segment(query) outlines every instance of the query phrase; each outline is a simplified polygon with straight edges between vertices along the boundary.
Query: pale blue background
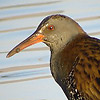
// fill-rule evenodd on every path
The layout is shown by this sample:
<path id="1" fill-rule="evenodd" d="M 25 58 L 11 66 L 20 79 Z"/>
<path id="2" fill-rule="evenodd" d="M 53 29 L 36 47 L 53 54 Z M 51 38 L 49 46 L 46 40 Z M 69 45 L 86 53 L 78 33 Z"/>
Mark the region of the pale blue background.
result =
<path id="1" fill-rule="evenodd" d="M 75 20 L 82 26 L 84 30 L 92 36 L 94 36 L 100 38 L 100 0 L 0 0 L 0 91 L 0 100 L 66 100 L 66 98 L 62 90 L 57 84 L 51 76 L 49 66 L 50 52 L 48 47 L 42 43 L 37 44 L 26 49 L 20 53 L 8 59 L 6 57 L 8 51 L 9 51 L 15 46 L 35 31 L 36 28 L 40 22 L 43 18 L 49 15 L 58 13 L 66 15 L 73 18 Z M 31 70 L 29 66 L 34 66 Z M 26 67 L 28 69 L 25 69 L 25 65 Z M 18 81 L 19 79 L 19 82 L 15 82 Z M 15 69 L 12 68 L 17 68 Z M 17 69 L 20 68 L 19 70 Z M 33 78 L 32 80 L 30 79 Z"/>

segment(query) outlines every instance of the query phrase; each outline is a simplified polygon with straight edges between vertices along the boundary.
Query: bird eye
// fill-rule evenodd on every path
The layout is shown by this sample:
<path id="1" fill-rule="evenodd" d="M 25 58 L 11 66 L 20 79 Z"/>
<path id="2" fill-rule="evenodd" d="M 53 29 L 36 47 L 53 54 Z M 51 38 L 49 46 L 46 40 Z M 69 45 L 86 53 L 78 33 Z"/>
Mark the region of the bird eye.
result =
<path id="1" fill-rule="evenodd" d="M 50 30 L 54 30 L 55 29 L 54 25 L 49 25 L 48 28 Z"/>

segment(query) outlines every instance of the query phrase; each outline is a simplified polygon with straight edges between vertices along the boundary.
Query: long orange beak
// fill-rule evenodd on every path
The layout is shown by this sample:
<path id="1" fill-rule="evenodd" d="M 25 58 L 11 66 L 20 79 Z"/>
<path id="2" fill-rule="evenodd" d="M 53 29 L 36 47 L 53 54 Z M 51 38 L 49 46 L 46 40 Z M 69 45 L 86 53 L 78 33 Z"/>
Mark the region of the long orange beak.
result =
<path id="1" fill-rule="evenodd" d="M 19 44 L 8 53 L 6 57 L 8 58 L 14 55 L 14 54 L 18 53 L 25 48 L 36 43 L 43 42 L 43 39 L 44 35 L 37 33 L 33 33 L 33 34 Z"/>

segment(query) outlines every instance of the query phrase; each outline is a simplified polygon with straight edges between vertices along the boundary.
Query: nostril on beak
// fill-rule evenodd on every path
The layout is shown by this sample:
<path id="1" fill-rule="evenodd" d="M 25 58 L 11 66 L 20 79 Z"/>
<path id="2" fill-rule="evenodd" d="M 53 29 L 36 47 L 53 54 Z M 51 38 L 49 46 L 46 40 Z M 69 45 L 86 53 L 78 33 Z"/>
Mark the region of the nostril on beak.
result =
<path id="1" fill-rule="evenodd" d="M 20 48 L 17 48 L 16 51 L 16 53 L 20 52 Z"/>

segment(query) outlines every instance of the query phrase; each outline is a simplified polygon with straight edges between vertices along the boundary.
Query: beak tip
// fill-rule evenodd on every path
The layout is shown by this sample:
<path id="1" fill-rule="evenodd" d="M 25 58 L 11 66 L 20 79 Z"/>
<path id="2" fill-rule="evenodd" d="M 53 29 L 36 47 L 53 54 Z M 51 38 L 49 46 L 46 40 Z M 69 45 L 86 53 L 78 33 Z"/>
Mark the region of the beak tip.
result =
<path id="1" fill-rule="evenodd" d="M 9 58 L 10 57 L 8 53 L 6 57 L 7 58 Z"/>
<path id="2" fill-rule="evenodd" d="M 7 54 L 6 58 L 9 58 L 14 55 L 11 51 Z"/>

